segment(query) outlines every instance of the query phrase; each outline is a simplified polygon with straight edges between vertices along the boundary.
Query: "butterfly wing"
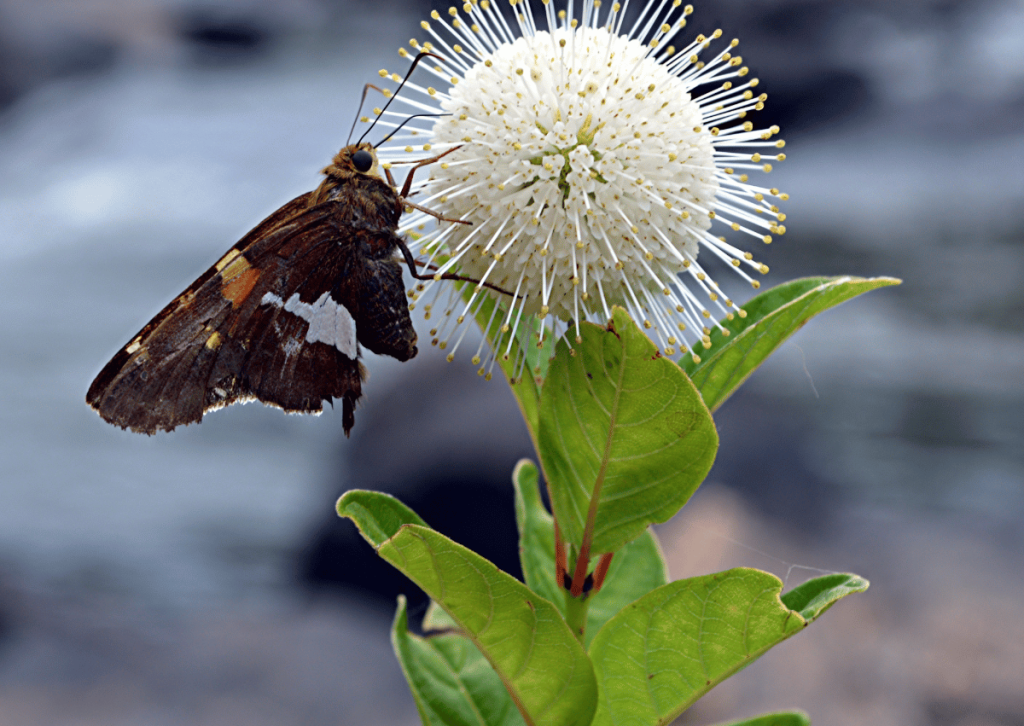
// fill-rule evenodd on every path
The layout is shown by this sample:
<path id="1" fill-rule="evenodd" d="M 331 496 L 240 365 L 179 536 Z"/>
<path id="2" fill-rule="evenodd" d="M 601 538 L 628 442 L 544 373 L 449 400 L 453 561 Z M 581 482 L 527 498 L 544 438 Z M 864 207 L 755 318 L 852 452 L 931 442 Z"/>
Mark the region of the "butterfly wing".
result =
<path id="1" fill-rule="evenodd" d="M 203 413 L 234 403 L 259 400 L 291 412 L 321 412 L 325 401 L 342 398 L 344 427 L 347 434 L 354 422 L 354 407 L 361 394 L 362 367 L 358 360 L 359 330 L 367 331 L 368 347 L 375 350 L 374 311 L 398 309 L 394 322 L 402 333 L 381 351 L 404 360 L 416 355 L 415 340 L 397 262 L 384 254 L 379 260 L 370 255 L 340 202 L 328 201 L 310 206 L 311 195 L 303 195 L 281 208 L 253 230 L 163 310 L 104 367 L 88 391 L 87 402 L 110 424 L 149 434 L 201 420 Z"/>

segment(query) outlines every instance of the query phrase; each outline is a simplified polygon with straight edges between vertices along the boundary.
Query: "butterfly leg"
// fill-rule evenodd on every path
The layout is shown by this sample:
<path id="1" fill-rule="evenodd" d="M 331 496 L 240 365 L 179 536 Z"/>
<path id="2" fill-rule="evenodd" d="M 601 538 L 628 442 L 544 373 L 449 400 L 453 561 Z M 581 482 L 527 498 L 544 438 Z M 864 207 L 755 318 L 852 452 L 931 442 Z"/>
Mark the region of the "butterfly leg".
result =
<path id="1" fill-rule="evenodd" d="M 415 209 L 431 216 L 443 222 L 449 222 L 466 225 L 472 225 L 472 222 L 456 219 L 448 218 L 433 210 L 420 206 L 405 199 L 401 199 L 400 204 Z"/>
<path id="2" fill-rule="evenodd" d="M 460 144 L 434 157 L 417 162 L 408 173 L 399 196 L 403 200 L 408 196 L 410 191 L 414 173 L 419 168 L 436 162 L 460 148 Z"/>
<path id="3" fill-rule="evenodd" d="M 471 223 L 462 220 L 447 218 L 435 211 L 418 205 L 408 200 L 406 196 L 409 192 L 413 171 L 421 166 L 435 162 L 444 156 L 454 151 L 460 147 L 453 147 L 453 148 L 433 158 L 417 162 L 415 167 L 409 172 L 402 190 L 399 196 L 399 206 L 403 209 L 406 207 L 419 210 L 441 221 L 470 225 Z M 393 188 L 397 187 L 396 183 L 389 167 L 382 167 L 389 185 Z"/>
<path id="4" fill-rule="evenodd" d="M 435 280 L 438 275 L 426 275 L 420 274 L 417 268 L 417 263 L 411 251 L 401 238 L 396 237 L 397 245 L 401 251 L 407 263 L 410 273 L 415 279 L 422 280 Z M 467 282 L 482 286 L 513 298 L 513 294 L 491 283 L 481 281 L 471 278 L 451 273 L 441 273 L 440 279 L 460 281 Z"/>

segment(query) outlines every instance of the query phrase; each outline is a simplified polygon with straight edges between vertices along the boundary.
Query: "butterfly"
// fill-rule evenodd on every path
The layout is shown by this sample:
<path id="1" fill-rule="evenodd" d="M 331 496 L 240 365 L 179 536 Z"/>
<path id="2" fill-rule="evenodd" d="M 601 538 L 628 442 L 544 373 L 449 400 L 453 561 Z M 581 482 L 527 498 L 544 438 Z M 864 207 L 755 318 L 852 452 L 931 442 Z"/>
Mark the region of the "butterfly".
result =
<path id="1" fill-rule="evenodd" d="M 145 435 L 200 421 L 205 413 L 231 404 L 257 400 L 289 412 L 320 413 L 325 402 L 341 399 L 344 433 L 350 434 L 366 371 L 360 360 L 360 347 L 407 362 L 417 354 L 417 337 L 412 325 L 397 252 L 403 255 L 414 278 L 434 279 L 418 272 L 411 252 L 396 231 L 401 213 L 409 206 L 456 224 L 407 200 L 413 173 L 409 173 L 400 192 L 386 166 L 383 175 L 373 145 L 360 141 L 342 148 L 323 171 L 325 177 L 317 189 L 290 201 L 261 222 L 149 322 L 104 366 L 89 388 L 85 401 L 107 422 Z M 435 157 L 418 162 L 412 171 L 455 151 L 455 147 Z M 473 281 L 447 272 L 443 278 Z"/>

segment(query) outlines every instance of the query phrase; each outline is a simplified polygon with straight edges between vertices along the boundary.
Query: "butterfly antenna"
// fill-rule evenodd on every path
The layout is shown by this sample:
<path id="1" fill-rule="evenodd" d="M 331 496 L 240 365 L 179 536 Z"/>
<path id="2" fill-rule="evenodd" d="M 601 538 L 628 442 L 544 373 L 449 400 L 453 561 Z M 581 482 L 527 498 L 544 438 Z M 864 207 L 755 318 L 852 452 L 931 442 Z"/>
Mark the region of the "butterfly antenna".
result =
<path id="1" fill-rule="evenodd" d="M 409 122 L 416 118 L 423 117 L 437 117 L 450 116 L 450 113 L 421 113 L 412 115 L 407 118 L 397 127 L 381 141 L 374 145 L 375 149 L 389 140 Z"/>
<path id="2" fill-rule="evenodd" d="M 376 123 L 398 95 L 403 87 L 410 77 L 420 61 L 426 57 L 432 57 L 444 61 L 444 57 L 425 51 L 418 53 L 412 62 L 410 67 L 402 81 L 394 93 L 384 106 L 380 114 L 378 114 L 370 126 L 357 141 L 357 145 L 362 142 L 366 135 L 372 130 Z"/>
<path id="3" fill-rule="evenodd" d="M 377 91 L 383 93 L 382 89 L 375 85 L 367 83 L 364 87 L 361 100 L 354 120 L 348 136 L 345 143 L 348 146 L 352 135 L 357 124 L 360 118 L 361 111 L 365 101 L 368 90 L 372 88 Z"/>

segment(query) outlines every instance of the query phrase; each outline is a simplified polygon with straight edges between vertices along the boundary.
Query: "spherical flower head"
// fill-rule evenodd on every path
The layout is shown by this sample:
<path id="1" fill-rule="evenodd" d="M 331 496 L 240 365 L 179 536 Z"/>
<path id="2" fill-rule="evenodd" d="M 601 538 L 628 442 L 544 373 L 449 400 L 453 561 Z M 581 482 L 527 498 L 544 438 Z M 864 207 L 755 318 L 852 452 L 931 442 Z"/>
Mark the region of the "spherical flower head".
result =
<path id="1" fill-rule="evenodd" d="M 580 319 L 609 320 L 611 305 L 624 305 L 669 355 L 686 349 L 686 341 L 708 347 L 715 318 L 743 312 L 722 294 L 703 266 L 707 255 L 725 263 L 757 287 L 744 268 L 763 273 L 767 268 L 714 232 L 717 223 L 765 242 L 785 231 L 773 200 L 786 195 L 750 183 L 746 171 L 770 171 L 769 160 L 782 159 L 776 128 L 756 130 L 746 116 L 763 107 L 732 40 L 703 59 L 721 33 L 698 37 L 680 51 L 670 44 L 685 27 L 691 6 L 651 0 L 624 32 L 625 17 L 618 3 L 602 14 L 599 3 L 586 1 L 577 19 L 573 0 L 557 16 L 551 2 L 543 2 L 540 19 L 524 0 L 512 0 L 518 33 L 496 7 L 483 0 L 422 24 L 434 40 L 414 47 L 444 56 L 428 69 L 447 83 L 447 92 L 406 84 L 426 94 L 427 104 L 410 94 L 407 102 L 418 110 L 446 114 L 419 126 L 410 123 L 380 151 L 385 163 L 399 163 L 412 154 L 450 152 L 429 167 L 431 176 L 417 185 L 417 204 L 469 225 L 440 223 L 415 241 L 415 248 L 447 271 L 492 284 L 512 294 L 504 295 L 479 287 L 455 321 L 463 321 L 485 294 L 499 297 L 508 335 L 525 316 L 551 317 L 561 332 L 578 329 Z M 409 216 L 402 230 L 411 230 L 430 219 L 421 212 Z M 446 342 L 458 325 L 438 334 Z"/>

